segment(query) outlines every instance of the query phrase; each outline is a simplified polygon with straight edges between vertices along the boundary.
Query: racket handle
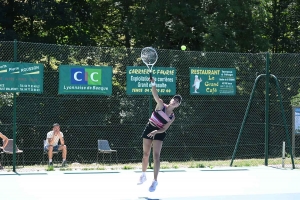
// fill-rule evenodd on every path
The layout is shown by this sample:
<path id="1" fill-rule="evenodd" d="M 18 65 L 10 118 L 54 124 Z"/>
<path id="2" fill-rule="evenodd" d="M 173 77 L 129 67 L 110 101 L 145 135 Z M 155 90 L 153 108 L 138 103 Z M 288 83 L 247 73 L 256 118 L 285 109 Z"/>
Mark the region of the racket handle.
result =
<path id="1" fill-rule="evenodd" d="M 150 77 L 150 81 L 152 78 L 152 72 L 149 72 Z"/>

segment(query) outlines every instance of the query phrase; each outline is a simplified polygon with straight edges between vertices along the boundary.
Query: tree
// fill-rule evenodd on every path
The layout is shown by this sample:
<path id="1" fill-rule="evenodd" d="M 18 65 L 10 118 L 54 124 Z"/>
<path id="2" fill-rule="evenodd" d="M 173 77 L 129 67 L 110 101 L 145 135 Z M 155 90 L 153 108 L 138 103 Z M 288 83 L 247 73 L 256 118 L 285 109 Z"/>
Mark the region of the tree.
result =
<path id="1" fill-rule="evenodd" d="M 0 2 L 0 40 L 19 40 L 23 41 L 74 45 L 110 47 L 137 47 L 152 46 L 162 49 L 179 49 L 183 43 L 192 51 L 217 51 L 240 52 L 264 52 L 270 50 L 274 52 L 298 52 L 300 40 L 299 20 L 300 6 L 298 0 L 239 0 L 205 0 L 200 2 L 192 0 L 165 1 L 155 0 L 128 0 L 124 1 L 110 0 L 75 0 L 57 1 L 36 0 L 20 1 L 8 0 Z"/>

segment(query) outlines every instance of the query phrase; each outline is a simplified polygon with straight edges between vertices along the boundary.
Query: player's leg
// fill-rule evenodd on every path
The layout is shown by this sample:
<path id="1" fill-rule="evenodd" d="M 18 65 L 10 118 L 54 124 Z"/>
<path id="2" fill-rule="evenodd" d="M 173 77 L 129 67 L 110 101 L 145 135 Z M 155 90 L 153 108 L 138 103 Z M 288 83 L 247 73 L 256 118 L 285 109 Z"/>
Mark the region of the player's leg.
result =
<path id="1" fill-rule="evenodd" d="M 142 175 L 140 176 L 139 183 L 137 184 L 141 184 L 145 182 L 146 180 L 146 176 L 145 172 L 146 172 L 148 166 L 150 153 L 153 139 L 147 136 L 150 133 L 154 130 L 157 130 L 158 128 L 153 126 L 149 123 L 148 122 L 144 130 L 142 135 L 143 141 L 143 150 L 142 167 Z"/>
<path id="2" fill-rule="evenodd" d="M 154 168 L 154 180 L 157 181 L 158 174 L 160 169 L 160 154 L 162 147 L 163 141 L 159 140 L 154 140 L 153 143 L 153 152 Z"/>
<path id="3" fill-rule="evenodd" d="M 149 189 L 150 192 L 154 192 L 156 190 L 156 186 L 158 185 L 157 179 L 160 168 L 160 154 L 162 147 L 163 141 L 161 140 L 154 140 L 153 143 L 153 152 L 154 168 L 154 179 Z"/>
<path id="4" fill-rule="evenodd" d="M 140 176 L 138 184 L 143 184 L 147 179 L 146 180 L 146 175 L 145 173 L 147 169 L 148 165 L 150 152 L 152 143 L 152 139 L 149 139 L 143 138 L 143 150 L 142 167 L 142 175 Z"/>
<path id="5" fill-rule="evenodd" d="M 142 166 L 142 171 L 145 172 L 146 172 L 148 165 L 150 153 L 151 149 L 152 141 L 151 139 L 147 139 L 143 138 L 143 151 Z"/>

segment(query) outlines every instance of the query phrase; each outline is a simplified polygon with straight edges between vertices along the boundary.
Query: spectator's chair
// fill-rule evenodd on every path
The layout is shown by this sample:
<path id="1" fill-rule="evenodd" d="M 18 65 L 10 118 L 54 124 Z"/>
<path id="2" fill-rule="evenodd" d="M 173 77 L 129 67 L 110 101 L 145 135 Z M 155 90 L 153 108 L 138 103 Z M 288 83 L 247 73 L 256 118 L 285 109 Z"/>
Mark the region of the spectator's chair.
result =
<path id="1" fill-rule="evenodd" d="M 48 152 L 49 151 L 45 150 L 46 140 L 44 140 L 43 151 L 43 163 L 45 163 L 45 156 L 48 158 Z M 53 158 L 51 159 L 53 159 L 53 163 L 55 163 L 55 159 L 54 158 L 58 156 L 55 155 L 57 155 L 62 152 L 59 150 L 57 151 L 53 151 Z M 46 164 L 47 162 L 48 164 L 48 159 L 47 160 Z M 58 163 L 58 160 L 57 161 Z"/>
<path id="2" fill-rule="evenodd" d="M 3 154 L 1 155 L 4 155 L 6 158 L 6 162 L 9 163 L 8 158 L 9 157 L 5 155 L 8 154 L 13 155 L 13 139 L 8 139 L 8 142 L 6 146 L 3 150 Z M 22 154 L 23 160 L 23 168 L 24 166 L 24 155 L 23 150 L 18 149 L 17 144 L 15 147 L 15 151 L 18 156 L 17 165 L 19 161 L 19 154 Z"/>
<path id="3" fill-rule="evenodd" d="M 99 162 L 98 159 L 99 161 L 98 155 L 99 157 L 99 153 L 102 153 L 102 163 L 104 163 L 104 154 L 110 154 L 110 163 L 111 161 L 111 155 L 112 153 L 116 153 L 116 163 L 118 163 L 118 161 L 117 150 L 112 150 L 110 147 L 108 140 L 98 140 L 98 146 L 97 159 L 97 163 Z"/>

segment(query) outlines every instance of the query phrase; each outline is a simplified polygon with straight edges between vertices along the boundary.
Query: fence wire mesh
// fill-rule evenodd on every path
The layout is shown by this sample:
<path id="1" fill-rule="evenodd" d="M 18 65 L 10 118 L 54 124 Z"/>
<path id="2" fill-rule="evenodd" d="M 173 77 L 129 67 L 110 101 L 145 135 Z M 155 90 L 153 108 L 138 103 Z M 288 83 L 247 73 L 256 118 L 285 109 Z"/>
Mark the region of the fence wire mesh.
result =
<path id="1" fill-rule="evenodd" d="M 92 164 L 97 162 L 97 140 L 102 139 L 108 140 L 112 149 L 118 150 L 118 163 L 140 163 L 142 158 L 142 140 L 141 135 L 149 118 L 150 108 L 154 108 L 155 102 L 151 96 L 143 95 L 126 95 L 126 66 L 145 66 L 140 59 L 141 49 L 109 48 L 78 46 L 67 46 L 20 42 L 0 42 L 0 62 L 16 62 L 39 63 L 44 64 L 44 89 L 42 94 L 16 93 L 16 100 L 16 140 L 18 147 L 24 151 L 25 170 L 47 165 L 47 157 L 43 160 L 43 141 L 48 131 L 52 130 L 52 123 L 59 123 L 64 136 L 68 151 L 67 157 L 68 163 Z M 245 53 L 210 52 L 200 52 L 169 50 L 158 49 L 159 56 L 156 66 L 172 67 L 176 68 L 176 92 L 183 96 L 183 104 L 175 111 L 176 119 L 167 132 L 161 155 L 161 162 L 183 162 L 192 161 L 196 163 L 215 161 L 224 161 L 229 166 L 249 101 L 255 80 L 259 74 L 266 74 L 266 53 L 249 54 Z M 113 66 L 113 83 L 112 95 L 108 96 L 96 95 L 58 95 L 59 78 L 58 67 L 64 65 L 82 65 Z M 254 96 L 237 151 L 234 163 L 240 160 L 247 160 L 243 165 L 265 165 L 265 111 L 266 107 L 265 94 L 265 79 L 260 79 L 254 92 Z M 277 77 L 280 87 L 289 134 L 289 139 L 292 140 L 292 113 L 291 98 L 299 93 L 300 71 L 300 54 L 270 54 L 270 72 Z M 190 76 L 189 67 L 224 68 L 236 68 L 236 95 L 232 96 L 217 95 L 213 96 L 206 95 L 196 96 L 189 93 Z M 282 144 L 286 139 L 284 123 L 274 79 L 270 79 L 269 138 L 268 154 L 269 158 L 269 165 L 281 166 Z M 1 93 L 0 106 L 1 117 L 0 126 L 0 131 L 9 138 L 13 138 L 13 93 Z M 295 165 L 299 167 L 298 160 L 300 139 L 296 136 L 295 145 Z M 172 96 L 160 96 L 167 103 Z M 104 163 L 99 159 L 100 165 L 110 165 L 107 159 Z M 291 166 L 291 161 L 286 158 L 286 166 Z M 17 52 L 14 52 L 14 44 L 17 44 Z M 290 149 L 286 145 L 287 157 Z M 11 160 L 6 167 L 11 165 Z"/>

